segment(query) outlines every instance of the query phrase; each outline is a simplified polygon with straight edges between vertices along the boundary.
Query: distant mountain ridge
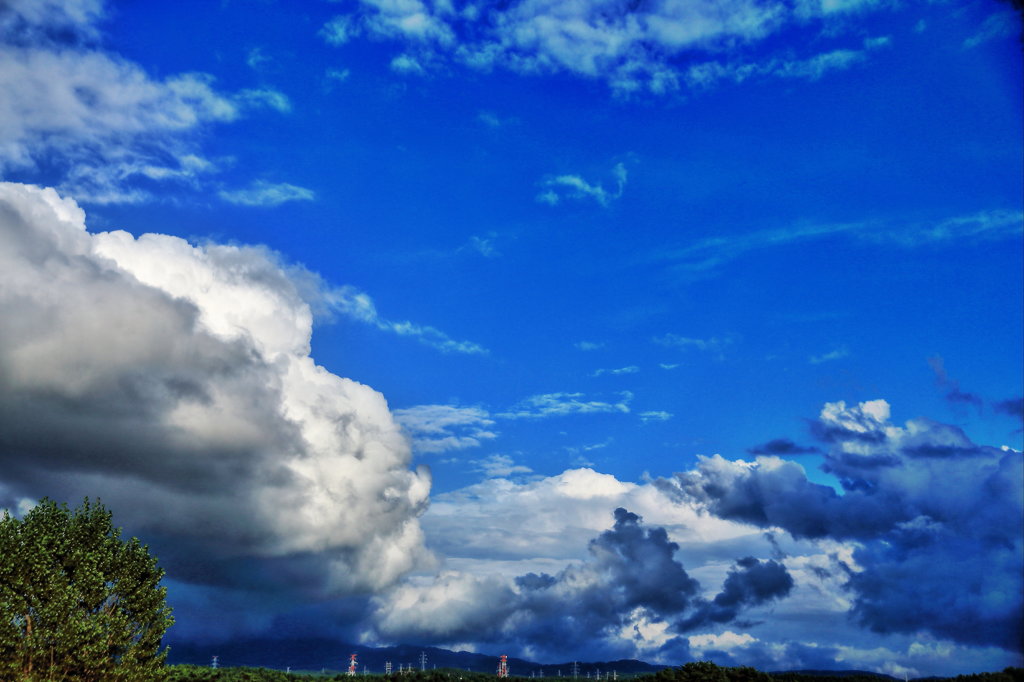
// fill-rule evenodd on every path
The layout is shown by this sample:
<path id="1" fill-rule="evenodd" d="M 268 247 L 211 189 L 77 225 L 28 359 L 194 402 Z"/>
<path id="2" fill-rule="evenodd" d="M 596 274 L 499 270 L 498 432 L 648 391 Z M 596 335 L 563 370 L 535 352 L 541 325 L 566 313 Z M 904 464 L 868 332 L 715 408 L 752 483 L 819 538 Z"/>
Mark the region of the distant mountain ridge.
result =
<path id="1" fill-rule="evenodd" d="M 409 666 L 419 670 L 421 653 L 426 654 L 426 668 L 456 668 L 485 673 L 496 672 L 499 656 L 431 647 L 404 645 L 378 648 L 349 644 L 326 638 L 301 638 L 285 639 L 256 638 L 226 642 L 214 645 L 181 642 L 171 644 L 167 663 L 206 665 L 217 655 L 220 666 L 243 666 L 303 670 L 344 670 L 348 668 L 350 654 L 356 653 L 360 673 L 365 668 L 374 673 L 384 673 L 386 661 L 390 661 L 394 671 Z M 598 672 L 637 673 L 652 673 L 668 666 L 650 664 L 642 661 L 625 659 L 605 662 L 578 662 L 581 678 Z M 523 676 L 534 674 L 548 676 L 571 675 L 573 662 L 546 664 L 510 657 L 508 661 L 510 674 Z"/>
<path id="2" fill-rule="evenodd" d="M 213 656 L 217 656 L 222 667 L 259 667 L 277 669 L 342 671 L 348 668 L 350 654 L 356 653 L 359 673 L 365 669 L 373 673 L 383 673 L 389 660 L 395 673 L 400 667 L 420 669 L 420 654 L 426 654 L 426 668 L 454 668 L 483 673 L 495 673 L 500 656 L 464 651 L 453 651 L 436 647 L 404 645 L 380 648 L 349 644 L 326 638 L 253 638 L 226 642 L 214 645 L 191 643 L 171 643 L 168 664 L 209 665 Z M 620 674 L 654 673 L 669 666 L 652 664 L 634 659 L 623 659 L 614 661 L 578 662 L 580 678 L 613 672 Z M 510 657 L 508 663 L 510 674 L 516 676 L 571 676 L 574 661 L 546 664 Z M 884 681 L 903 682 L 889 675 L 862 670 L 788 670 L 770 672 L 771 675 L 796 675 L 811 678 L 871 677 Z"/>

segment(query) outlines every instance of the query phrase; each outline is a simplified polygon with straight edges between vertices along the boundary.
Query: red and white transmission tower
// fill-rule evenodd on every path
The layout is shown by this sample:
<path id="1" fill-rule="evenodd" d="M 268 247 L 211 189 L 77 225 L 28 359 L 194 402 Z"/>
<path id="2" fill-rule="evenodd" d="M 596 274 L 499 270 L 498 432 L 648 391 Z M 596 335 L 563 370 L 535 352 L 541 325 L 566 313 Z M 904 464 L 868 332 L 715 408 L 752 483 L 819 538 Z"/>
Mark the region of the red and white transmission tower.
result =
<path id="1" fill-rule="evenodd" d="M 502 655 L 499 662 L 497 672 L 497 678 L 508 678 L 508 672 L 507 655 Z"/>
<path id="2" fill-rule="evenodd" d="M 350 664 L 347 673 L 348 676 L 355 676 L 357 668 L 357 654 L 354 653 L 350 655 Z"/>

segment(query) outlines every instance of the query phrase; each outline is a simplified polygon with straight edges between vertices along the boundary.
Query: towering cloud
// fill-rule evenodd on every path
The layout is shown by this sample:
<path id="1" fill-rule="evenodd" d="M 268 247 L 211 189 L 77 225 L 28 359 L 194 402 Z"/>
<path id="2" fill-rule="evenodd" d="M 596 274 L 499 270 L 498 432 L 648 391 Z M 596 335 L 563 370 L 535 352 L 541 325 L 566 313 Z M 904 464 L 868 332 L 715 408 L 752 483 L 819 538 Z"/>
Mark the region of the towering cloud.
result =
<path id="1" fill-rule="evenodd" d="M 974 445 L 959 428 L 923 419 L 909 420 L 903 428 L 889 422 L 889 405 L 880 399 L 849 407 L 842 402 L 827 403 L 813 429 L 821 440 L 831 444 L 823 468 L 840 480 L 842 492 L 809 481 L 800 465 L 773 457 L 759 457 L 755 462 L 729 461 L 717 456 L 701 459 L 696 469 L 659 482 L 660 488 L 682 502 L 698 504 L 715 516 L 789 531 L 794 537 L 850 540 L 856 543 L 851 563 L 844 564 L 853 598 L 852 613 L 859 623 L 877 632 L 925 632 L 966 644 L 992 645 L 1019 650 L 1022 640 L 1022 493 L 1024 485 L 1020 452 Z"/>
<path id="2" fill-rule="evenodd" d="M 174 579 L 201 585 L 271 586 L 288 594 L 317 598 L 381 589 L 428 560 L 418 519 L 426 505 L 430 484 L 428 471 L 410 471 L 410 450 L 383 397 L 368 387 L 328 372 L 309 357 L 312 314 L 297 273 L 264 248 L 214 245 L 194 246 L 178 238 L 148 233 L 136 238 L 124 232 L 88 233 L 81 208 L 50 189 L 0 183 L 0 427 L 0 507 L 12 508 L 43 495 L 74 502 L 87 495 L 104 499 L 120 522 L 152 543 Z"/>

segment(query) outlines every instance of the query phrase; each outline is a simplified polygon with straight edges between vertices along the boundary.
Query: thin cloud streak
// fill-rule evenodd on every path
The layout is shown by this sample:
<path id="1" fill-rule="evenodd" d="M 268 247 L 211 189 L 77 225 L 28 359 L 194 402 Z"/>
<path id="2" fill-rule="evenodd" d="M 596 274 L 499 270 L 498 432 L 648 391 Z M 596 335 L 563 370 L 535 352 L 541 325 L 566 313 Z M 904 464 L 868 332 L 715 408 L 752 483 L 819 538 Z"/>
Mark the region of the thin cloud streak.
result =
<path id="1" fill-rule="evenodd" d="M 611 201 L 621 198 L 629 175 L 623 163 L 617 163 L 612 172 L 615 179 L 616 187 L 615 191 L 607 191 L 602 184 L 593 184 L 576 175 L 561 175 L 546 179 L 540 184 L 544 190 L 536 196 L 536 201 L 554 206 L 558 204 L 565 198 L 570 198 L 579 200 L 589 198 L 594 200 L 603 207 L 607 207 Z"/>
<path id="2" fill-rule="evenodd" d="M 842 359 L 847 357 L 850 355 L 849 350 L 845 347 L 839 347 L 829 352 L 809 357 L 808 362 L 813 365 L 816 365 Z"/>
<path id="3" fill-rule="evenodd" d="M 271 207 L 294 201 L 313 201 L 316 196 L 312 190 L 287 183 L 271 183 L 263 181 L 256 181 L 248 189 L 232 190 L 221 190 L 217 195 L 226 202 L 244 206 L 257 207 Z"/>
<path id="4" fill-rule="evenodd" d="M 599 377 L 603 375 L 620 375 L 635 374 L 639 372 L 640 368 L 635 365 L 631 365 L 618 368 L 610 369 L 600 368 L 591 373 L 591 377 Z"/>
<path id="5" fill-rule="evenodd" d="M 474 342 L 454 340 L 442 331 L 430 326 L 421 325 L 406 321 L 394 322 L 380 316 L 373 301 L 370 296 L 352 286 L 343 286 L 324 293 L 322 298 L 330 310 L 370 325 L 387 332 L 414 338 L 421 343 L 446 353 L 453 353 L 475 355 L 487 355 L 489 350 Z"/>
<path id="6" fill-rule="evenodd" d="M 721 81 L 730 81 L 738 84 L 750 79 L 761 77 L 773 77 L 791 79 L 803 79 L 814 81 L 821 79 L 829 72 L 845 70 L 868 59 L 869 52 L 889 45 L 891 40 L 887 37 L 865 39 L 861 49 L 840 48 L 825 52 L 800 60 L 774 58 L 761 63 L 724 63 L 717 61 L 707 62 L 691 66 L 686 72 L 686 81 L 693 88 L 707 88 Z"/>
<path id="7" fill-rule="evenodd" d="M 587 400 L 583 393 L 567 393 L 563 392 L 535 395 L 522 401 L 505 412 L 499 413 L 495 416 L 507 419 L 535 419 L 580 414 L 607 413 L 630 413 L 629 403 L 634 395 L 628 391 L 622 391 L 618 402 L 610 402 L 595 400 Z"/>
<path id="8" fill-rule="evenodd" d="M 884 221 L 804 225 L 787 228 L 755 231 L 726 237 L 708 237 L 681 248 L 663 250 L 651 255 L 648 260 L 667 263 L 678 274 L 694 277 L 706 276 L 749 253 L 796 243 L 839 237 L 849 237 L 864 243 L 911 248 L 956 241 L 974 242 L 999 240 L 1021 235 L 1024 231 L 1024 212 L 1009 210 L 989 210 L 930 223 L 896 226 Z"/>

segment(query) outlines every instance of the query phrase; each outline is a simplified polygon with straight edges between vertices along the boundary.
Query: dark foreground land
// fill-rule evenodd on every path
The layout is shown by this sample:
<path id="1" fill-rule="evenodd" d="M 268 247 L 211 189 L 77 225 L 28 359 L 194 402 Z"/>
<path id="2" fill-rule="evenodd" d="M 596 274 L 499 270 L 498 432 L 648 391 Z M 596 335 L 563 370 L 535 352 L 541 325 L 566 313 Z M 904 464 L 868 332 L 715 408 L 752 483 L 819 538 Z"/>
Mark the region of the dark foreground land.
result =
<path id="1" fill-rule="evenodd" d="M 627 679 L 631 682 L 887 682 L 896 678 L 868 672 L 850 671 L 802 671 L 765 673 L 749 667 L 724 667 L 708 662 L 691 663 L 675 668 L 666 668 L 652 674 L 617 675 L 618 679 Z M 350 677 L 342 671 L 294 671 L 290 673 L 274 669 L 244 667 L 215 669 L 191 665 L 174 665 L 168 667 L 167 682 L 285 682 L 311 679 L 345 681 Z M 380 682 L 494 682 L 496 675 L 451 668 L 440 668 L 431 670 L 388 675 L 360 675 L 356 677 L 371 677 Z M 1024 682 L 1024 668 L 1011 667 L 999 672 L 962 675 L 950 678 L 918 678 L 919 682 L 938 682 L 942 680 L 954 680 L 958 682 Z M 551 682 L 573 682 L 573 677 L 549 677 L 545 678 Z M 540 678 L 509 676 L 509 682 L 523 682 Z"/>

